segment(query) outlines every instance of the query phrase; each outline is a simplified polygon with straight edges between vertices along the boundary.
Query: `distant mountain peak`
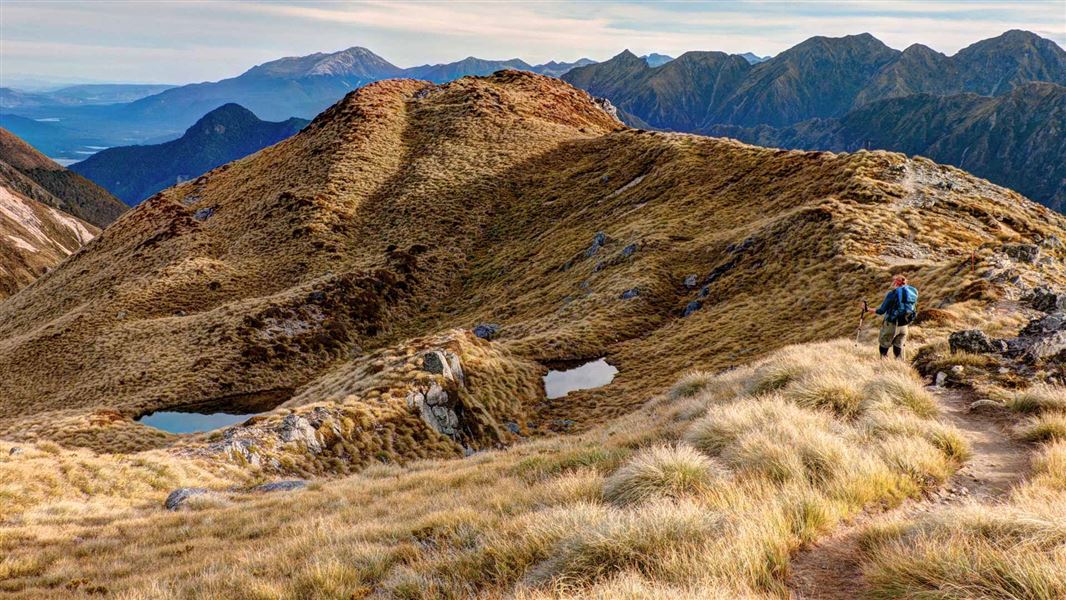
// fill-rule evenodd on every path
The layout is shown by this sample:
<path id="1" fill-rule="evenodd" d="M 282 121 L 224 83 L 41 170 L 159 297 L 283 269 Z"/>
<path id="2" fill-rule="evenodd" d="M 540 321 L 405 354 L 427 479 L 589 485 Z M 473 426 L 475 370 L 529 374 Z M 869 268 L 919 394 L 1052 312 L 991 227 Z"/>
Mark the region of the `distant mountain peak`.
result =
<path id="1" fill-rule="evenodd" d="M 675 59 L 672 56 L 655 53 L 650 53 L 639 57 L 642 59 L 651 67 L 658 67 Z"/>
<path id="2" fill-rule="evenodd" d="M 763 57 L 755 54 L 751 52 L 746 52 L 738 55 L 746 60 L 751 64 L 757 64 L 769 60 L 770 56 Z"/>
<path id="3" fill-rule="evenodd" d="M 71 166 L 72 170 L 107 188 L 128 204 L 133 205 L 160 190 L 185 180 L 196 177 L 224 163 L 244 157 L 290 136 L 299 131 L 308 122 L 301 119 L 291 119 L 281 122 L 261 121 L 252 111 L 236 103 L 227 103 L 210 111 L 189 128 L 182 137 L 162 144 L 115 147 L 107 149 Z M 137 165 L 136 169 L 130 171 L 129 165 Z"/>
<path id="4" fill-rule="evenodd" d="M 199 133 L 208 134 L 212 132 L 219 133 L 224 133 L 225 128 L 260 123 L 260 119 L 250 110 L 236 103 L 231 102 L 214 109 L 203 116 L 193 125 L 187 129 L 186 134 L 195 134 Z"/>
<path id="5" fill-rule="evenodd" d="M 903 55 L 937 55 L 944 56 L 944 55 L 928 46 L 918 43 L 914 43 L 903 50 Z"/>
<path id="6" fill-rule="evenodd" d="M 402 70 L 364 47 L 354 46 L 343 50 L 332 53 L 315 53 L 304 56 L 287 57 L 261 64 L 247 71 L 243 76 L 256 76 L 289 79 L 296 79 L 305 77 L 328 76 L 376 77 L 383 74 L 389 76 L 400 74 Z"/>

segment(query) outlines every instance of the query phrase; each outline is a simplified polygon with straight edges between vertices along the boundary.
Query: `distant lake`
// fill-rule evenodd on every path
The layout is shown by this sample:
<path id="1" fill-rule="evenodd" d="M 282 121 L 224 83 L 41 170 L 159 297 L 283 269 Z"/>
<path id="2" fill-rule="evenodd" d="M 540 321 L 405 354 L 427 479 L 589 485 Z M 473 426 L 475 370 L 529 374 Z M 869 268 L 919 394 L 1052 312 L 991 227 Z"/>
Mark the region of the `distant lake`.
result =
<path id="1" fill-rule="evenodd" d="M 562 397 L 573 391 L 600 387 L 611 382 L 618 372 L 617 368 L 607 363 L 606 358 L 601 358 L 567 369 L 551 369 L 543 378 L 547 398 L 552 399 Z"/>

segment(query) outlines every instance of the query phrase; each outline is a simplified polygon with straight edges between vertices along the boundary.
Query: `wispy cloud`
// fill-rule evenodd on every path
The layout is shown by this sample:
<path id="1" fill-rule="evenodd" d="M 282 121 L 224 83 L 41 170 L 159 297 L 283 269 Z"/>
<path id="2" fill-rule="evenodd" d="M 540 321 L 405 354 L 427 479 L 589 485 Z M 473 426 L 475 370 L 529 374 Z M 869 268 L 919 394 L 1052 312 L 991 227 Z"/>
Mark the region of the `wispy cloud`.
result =
<path id="1" fill-rule="evenodd" d="M 318 2 L 216 1 L 96 2 L 4 0 L 0 5 L 0 80 L 5 71 L 55 76 L 72 75 L 175 82 L 212 79 L 235 75 L 252 65 L 281 56 L 335 50 L 354 45 L 366 46 L 399 66 L 455 60 L 470 55 L 492 58 L 519 57 L 531 62 L 583 57 L 604 59 L 627 47 L 640 55 L 652 51 L 676 55 L 688 50 L 716 50 L 775 54 L 813 35 L 838 36 L 868 31 L 892 47 L 903 48 L 917 41 L 949 54 L 973 42 L 1015 28 L 1031 30 L 1066 46 L 1066 7 L 1061 0 L 1022 2 L 791 1 L 689 2 L 513 2 L 507 1 L 431 2 L 338 1 Z"/>

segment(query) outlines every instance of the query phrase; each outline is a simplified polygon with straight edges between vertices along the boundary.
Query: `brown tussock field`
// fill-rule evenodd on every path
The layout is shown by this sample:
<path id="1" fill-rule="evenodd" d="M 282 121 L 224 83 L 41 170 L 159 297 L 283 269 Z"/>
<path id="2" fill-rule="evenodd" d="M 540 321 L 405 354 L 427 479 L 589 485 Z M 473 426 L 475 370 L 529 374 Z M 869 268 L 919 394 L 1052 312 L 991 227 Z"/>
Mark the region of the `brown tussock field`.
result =
<path id="1" fill-rule="evenodd" d="M 156 489 L 198 477 L 155 453 L 145 453 L 119 471 L 107 464 L 116 460 L 45 445 L 16 460 L 0 459 L 5 481 L 45 464 L 64 473 L 95 469 L 101 504 L 80 504 L 49 489 L 38 490 L 40 502 L 10 518 L 5 529 L 2 589 L 19 598 L 47 591 L 58 598 L 91 594 L 93 589 L 127 598 L 176 597 L 278 598 L 299 597 L 551 597 L 583 594 L 589 597 L 631 597 L 628 588 L 662 596 L 727 597 L 727 592 L 754 597 L 781 597 L 790 552 L 868 506 L 896 504 L 944 481 L 967 455 L 965 441 L 905 397 L 928 394 L 913 372 L 899 362 L 879 362 L 872 351 L 856 351 L 849 341 L 786 348 L 761 362 L 679 387 L 635 412 L 581 434 L 545 438 L 459 460 L 416 462 L 404 467 L 378 465 L 353 476 L 286 495 L 231 491 L 177 514 L 158 510 Z M 860 410 L 845 413 L 807 405 L 812 390 L 845 381 L 860 387 Z M 56 488 L 71 484 L 56 475 Z"/>

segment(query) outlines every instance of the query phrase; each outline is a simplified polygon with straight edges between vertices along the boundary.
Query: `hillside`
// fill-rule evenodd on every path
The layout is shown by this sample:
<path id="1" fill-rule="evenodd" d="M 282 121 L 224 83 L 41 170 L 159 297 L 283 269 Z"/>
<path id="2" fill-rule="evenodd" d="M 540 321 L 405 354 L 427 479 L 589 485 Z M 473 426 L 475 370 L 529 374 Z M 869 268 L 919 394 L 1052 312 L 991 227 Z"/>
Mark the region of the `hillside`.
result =
<path id="1" fill-rule="evenodd" d="M 708 128 L 702 133 L 732 137 L 747 142 L 766 146 L 837 151 L 853 151 L 863 148 L 880 148 L 928 157 L 942 163 L 954 165 L 1020 192 L 1030 198 L 1061 212 L 1066 211 L 1066 166 L 1061 159 L 1066 153 L 1066 87 L 1047 83 L 1031 83 L 1015 88 L 1010 94 L 994 97 L 966 94 L 946 97 L 927 94 L 917 94 L 868 104 L 838 119 L 816 119 L 785 128 L 760 127 L 750 128 L 719 126 Z"/>
<path id="2" fill-rule="evenodd" d="M 1049 206 L 1061 208 L 1063 179 L 1058 157 L 1064 144 L 1060 89 L 1066 84 L 1066 52 L 1053 42 L 1027 32 L 1013 31 L 974 44 L 949 57 L 916 43 L 899 53 L 867 34 L 837 38 L 815 37 L 756 65 L 719 53 L 691 52 L 659 68 L 652 68 L 627 51 L 602 63 L 572 70 L 563 80 L 613 102 L 623 120 L 631 126 L 729 136 L 761 145 L 820 150 L 884 149 L 928 156 L 1007 186 Z"/>
<path id="3" fill-rule="evenodd" d="M 720 110 L 750 69 L 750 63 L 742 57 L 718 52 L 688 52 L 658 67 L 651 67 L 646 61 L 627 50 L 604 63 L 574 69 L 562 77 L 565 81 L 598 97 L 607 98 L 625 113 L 633 115 L 652 127 L 685 131 L 697 128 Z M 702 82 L 706 85 L 692 86 L 694 81 Z"/>
<path id="4" fill-rule="evenodd" d="M 307 124 L 306 120 L 294 118 L 281 122 L 269 122 L 260 120 L 250 111 L 236 104 L 226 104 L 210 112 L 188 129 L 181 138 L 158 145 L 118 147 L 100 151 L 84 161 L 71 165 L 70 169 L 109 190 L 128 205 L 135 205 L 162 189 L 196 177 L 222 164 L 244 157 L 294 134 Z"/>
<path id="5" fill-rule="evenodd" d="M 972 285 L 952 270 L 975 249 L 1015 235 L 1024 239 L 1053 235 L 1062 220 L 982 181 L 892 154 L 839 155 L 780 151 L 691 136 L 619 131 L 611 118 L 570 87 L 528 74 L 511 73 L 437 88 L 413 81 L 384 82 L 351 95 L 291 139 L 166 191 L 111 228 L 88 250 L 3 306 L 0 322 L 0 368 L 10 375 L 0 385 L 11 410 L 107 406 L 130 416 L 179 403 L 193 405 L 284 390 L 293 396 L 358 347 L 362 356 L 401 342 L 485 321 L 501 323 L 506 346 L 535 361 L 606 356 L 623 372 L 609 389 L 588 394 L 588 408 L 576 411 L 547 402 L 541 411 L 572 420 L 629 410 L 636 392 L 667 384 L 695 360 L 722 367 L 780 346 L 847 332 L 852 299 L 884 277 L 885 270 L 908 263 L 933 297 Z M 802 329 L 789 326 L 789 273 L 798 271 L 828 287 L 825 306 Z M 707 335 L 714 326 L 718 343 L 650 358 L 656 348 L 684 346 Z M 957 208 L 979 189 L 988 207 Z M 75 352 L 84 357 L 57 371 L 54 358 Z M 1009 224 L 982 219 L 981 214 L 1012 214 Z M 682 309 L 694 302 L 705 308 L 681 320 Z M 57 336 L 41 323 L 70 322 Z M 744 301 L 755 286 L 770 300 Z M 701 283 L 691 290 L 680 283 L 692 272 Z M 911 232 L 907 241 L 895 239 L 897 226 Z M 871 229 L 859 223 L 896 223 Z M 95 364 L 91 375 L 77 367 Z"/>
<path id="6" fill-rule="evenodd" d="M 853 106 L 857 95 L 875 74 L 898 57 L 899 52 L 888 47 L 868 33 L 840 38 L 813 37 L 777 55 L 771 59 L 754 65 L 720 109 L 713 114 L 710 122 L 752 126 L 758 124 L 787 125 L 807 118 L 836 116 L 844 113 Z"/>
<path id="7" fill-rule="evenodd" d="M 10 184 L 0 174 L 0 300 L 10 296 L 55 266 L 98 234 L 100 229 L 24 195 Z"/>
<path id="8" fill-rule="evenodd" d="M 125 206 L 103 188 L 47 158 L 21 139 L 5 129 L 0 128 L 0 176 L 8 188 L 100 227 L 110 224 L 125 210 Z"/>
<path id="9" fill-rule="evenodd" d="M 1020 376 L 999 373 L 1000 358 L 946 350 L 949 328 L 979 326 L 1012 340 L 1033 310 L 1019 303 L 1039 286 L 1064 287 L 1066 217 L 957 169 L 889 152 L 830 153 L 776 150 L 729 140 L 626 129 L 587 94 L 549 76 L 506 71 L 441 85 L 409 80 L 380 81 L 352 92 L 296 135 L 151 197 L 33 285 L 0 304 L 0 511 L 3 590 L 16 598 L 148 597 L 667 598 L 782 598 L 811 548 L 862 515 L 922 503 L 952 485 L 972 457 L 989 458 L 988 448 L 972 442 L 978 415 L 942 420 L 943 397 L 923 380 L 945 370 L 954 386 L 981 368 L 1016 389 L 1063 375 L 1061 366 L 1028 365 Z M 905 362 L 876 359 L 871 328 L 855 330 L 859 299 L 876 299 L 896 272 L 905 272 L 922 290 L 923 321 L 911 331 L 921 376 Z M 891 544 L 934 525 L 962 537 L 1000 532 L 948 518 L 885 529 L 852 558 L 875 575 L 887 572 L 884 556 L 940 548 Z M 609 384 L 548 399 L 542 377 L 559 362 L 602 358 L 619 371 Z M 134 420 L 163 410 L 257 414 L 222 430 L 178 436 Z M 1059 531 L 1027 517 L 1025 496 L 1016 512 L 997 513 L 1027 560 L 1058 560 L 1029 538 Z M 1024 567 L 1006 566 L 1022 591 L 1054 588 L 1055 565 L 1040 570 L 1052 584 L 1030 588 Z M 915 575 L 908 594 L 965 576 L 949 571 L 936 580 Z M 874 591 L 893 598 L 891 572 Z"/>

